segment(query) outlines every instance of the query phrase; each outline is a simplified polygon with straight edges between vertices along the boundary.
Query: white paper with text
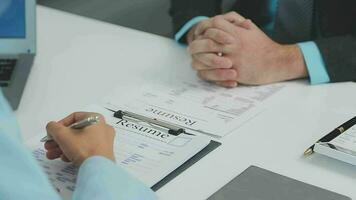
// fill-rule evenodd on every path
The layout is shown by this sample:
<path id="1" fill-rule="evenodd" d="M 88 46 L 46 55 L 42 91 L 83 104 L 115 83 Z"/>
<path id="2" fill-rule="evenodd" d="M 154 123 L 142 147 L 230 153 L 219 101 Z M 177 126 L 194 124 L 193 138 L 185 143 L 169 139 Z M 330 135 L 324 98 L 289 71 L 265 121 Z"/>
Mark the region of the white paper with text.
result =
<path id="1" fill-rule="evenodd" d="M 228 89 L 219 87 L 200 80 L 193 80 L 189 81 L 180 81 L 156 84 L 152 83 L 124 97 L 122 96 L 122 88 L 105 100 L 111 109 L 126 109 L 127 111 L 179 125 L 195 131 L 218 137 L 223 137 L 239 127 L 244 123 L 264 110 L 263 102 L 280 90 L 285 86 L 281 83 L 262 86 L 239 86 L 238 88 Z"/>

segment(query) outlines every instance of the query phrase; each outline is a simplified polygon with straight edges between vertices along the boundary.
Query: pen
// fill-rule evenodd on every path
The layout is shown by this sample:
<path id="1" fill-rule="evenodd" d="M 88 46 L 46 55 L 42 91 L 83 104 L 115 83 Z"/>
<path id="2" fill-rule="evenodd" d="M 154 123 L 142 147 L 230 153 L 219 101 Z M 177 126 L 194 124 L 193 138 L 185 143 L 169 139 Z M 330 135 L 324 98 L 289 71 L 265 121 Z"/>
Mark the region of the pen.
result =
<path id="1" fill-rule="evenodd" d="M 93 117 L 89 117 L 80 121 L 76 122 L 69 126 L 69 128 L 78 129 L 80 129 L 91 125 L 96 124 L 99 122 L 99 116 L 91 116 Z M 40 140 L 42 142 L 46 142 L 52 140 L 53 140 L 51 136 L 49 135 L 48 135 L 44 137 Z"/>
<path id="2" fill-rule="evenodd" d="M 341 134 L 346 130 L 350 128 L 351 127 L 356 124 L 356 117 L 353 117 L 353 118 L 344 123 L 343 124 L 332 131 L 331 132 L 320 139 L 307 149 L 304 153 L 305 156 L 308 156 L 314 153 L 314 147 L 316 143 L 323 142 L 329 142 L 340 135 Z"/>

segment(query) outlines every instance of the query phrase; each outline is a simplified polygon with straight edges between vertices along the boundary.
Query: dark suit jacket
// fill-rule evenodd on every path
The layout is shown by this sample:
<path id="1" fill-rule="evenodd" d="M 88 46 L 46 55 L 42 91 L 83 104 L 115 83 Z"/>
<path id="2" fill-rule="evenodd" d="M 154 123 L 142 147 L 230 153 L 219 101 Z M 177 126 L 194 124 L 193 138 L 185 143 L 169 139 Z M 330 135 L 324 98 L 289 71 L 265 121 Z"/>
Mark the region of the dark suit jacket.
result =
<path id="1" fill-rule="evenodd" d="M 332 82 L 349 81 L 356 81 L 356 0 L 314 0 L 314 11 L 312 27 L 312 33 L 308 37 L 303 39 L 303 41 L 315 41 L 322 55 L 330 78 Z M 175 34 L 187 21 L 196 16 L 207 16 L 212 17 L 221 13 L 221 0 L 171 0 L 171 5 L 170 14 L 172 17 L 174 30 Z M 245 17 L 253 20 L 260 27 L 271 21 L 268 11 L 268 0 L 237 0 L 232 9 Z M 292 43 L 303 42 L 292 39 L 286 43 Z"/>

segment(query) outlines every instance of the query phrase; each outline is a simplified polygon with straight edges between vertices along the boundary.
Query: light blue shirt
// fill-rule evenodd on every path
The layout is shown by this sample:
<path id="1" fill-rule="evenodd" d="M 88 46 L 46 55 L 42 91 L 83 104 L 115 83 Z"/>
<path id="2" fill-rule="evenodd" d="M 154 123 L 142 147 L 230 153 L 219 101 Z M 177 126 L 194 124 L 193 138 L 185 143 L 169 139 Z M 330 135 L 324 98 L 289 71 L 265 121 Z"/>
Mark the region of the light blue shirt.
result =
<path id="1" fill-rule="evenodd" d="M 312 85 L 317 84 L 326 83 L 330 82 L 330 79 L 326 69 L 324 61 L 317 45 L 312 41 L 306 41 L 308 42 L 298 43 L 299 47 L 302 52 L 306 66 L 308 71 L 310 82 Z M 205 16 L 197 16 L 188 21 L 175 35 L 175 39 L 177 42 L 189 31 L 192 26 L 204 20 L 209 18 Z M 278 0 L 270 0 L 270 4 L 269 11 L 272 17 L 272 21 L 263 28 L 266 33 L 272 32 L 274 26 L 275 18 L 277 11 L 277 6 Z"/>
<path id="2" fill-rule="evenodd" d="M 1 162 L 0 169 L 0 199 L 13 200 L 57 200 L 61 199 L 50 183 L 48 179 L 34 159 L 31 155 L 19 141 L 20 132 L 14 115 L 3 96 L 0 89 L 0 158 Z M 77 200 L 90 200 L 94 199 L 101 200 L 152 200 L 157 198 L 152 190 L 111 161 L 103 157 L 97 156 L 88 158 L 84 161 L 79 170 L 76 186 L 72 199 Z"/>

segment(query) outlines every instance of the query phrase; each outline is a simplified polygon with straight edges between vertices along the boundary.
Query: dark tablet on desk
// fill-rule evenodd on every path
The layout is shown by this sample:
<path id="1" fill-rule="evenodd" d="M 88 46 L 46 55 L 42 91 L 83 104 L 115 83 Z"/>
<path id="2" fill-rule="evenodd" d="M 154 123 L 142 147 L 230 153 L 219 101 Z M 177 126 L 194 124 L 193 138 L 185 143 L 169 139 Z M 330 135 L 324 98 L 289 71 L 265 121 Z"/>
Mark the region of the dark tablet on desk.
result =
<path id="1" fill-rule="evenodd" d="M 351 200 L 351 198 L 308 184 L 283 176 L 260 168 L 255 166 L 251 166 L 210 197 L 209 196 L 208 200 L 277 200 Z"/>

